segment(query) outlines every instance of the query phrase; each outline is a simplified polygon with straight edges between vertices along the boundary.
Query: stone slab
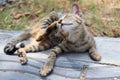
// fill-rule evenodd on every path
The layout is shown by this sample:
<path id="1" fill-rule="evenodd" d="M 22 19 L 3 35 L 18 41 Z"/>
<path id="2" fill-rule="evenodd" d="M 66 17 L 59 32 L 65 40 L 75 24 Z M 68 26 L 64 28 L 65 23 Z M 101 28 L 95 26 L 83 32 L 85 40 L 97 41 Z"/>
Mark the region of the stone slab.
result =
<path id="1" fill-rule="evenodd" d="M 34 53 L 28 53 L 27 55 L 29 59 L 28 64 L 23 66 L 19 64 L 19 58 L 15 55 L 8 55 L 4 54 L 3 49 L 3 48 L 7 42 L 11 40 L 11 38 L 18 36 L 23 31 L 8 31 L 0 30 L 0 41 L 1 39 L 0 45 L 1 43 L 0 50 L 0 79 L 3 80 L 79 80 L 83 70 L 83 66 L 86 65 L 88 66 L 85 78 L 87 80 L 120 80 L 120 38 L 99 37 L 95 37 L 96 45 L 97 43 L 97 48 L 98 52 L 102 55 L 102 59 L 100 62 L 96 62 L 90 59 L 88 55 L 88 53 L 66 53 L 62 54 L 59 56 L 58 57 L 55 64 L 55 67 L 52 74 L 44 78 L 41 78 L 39 74 L 39 70 L 46 61 L 49 54 L 50 50 Z"/>

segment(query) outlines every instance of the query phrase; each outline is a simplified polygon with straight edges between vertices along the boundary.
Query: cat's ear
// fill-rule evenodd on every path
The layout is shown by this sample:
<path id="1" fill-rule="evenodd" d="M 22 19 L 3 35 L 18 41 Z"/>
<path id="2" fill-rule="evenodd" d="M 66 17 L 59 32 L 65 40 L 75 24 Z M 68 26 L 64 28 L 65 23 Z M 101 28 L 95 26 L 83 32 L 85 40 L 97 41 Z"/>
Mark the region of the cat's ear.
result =
<path id="1" fill-rule="evenodd" d="M 73 3 L 72 6 L 72 13 L 76 14 L 80 16 L 82 16 L 82 10 L 80 10 L 79 5 L 77 3 Z"/>

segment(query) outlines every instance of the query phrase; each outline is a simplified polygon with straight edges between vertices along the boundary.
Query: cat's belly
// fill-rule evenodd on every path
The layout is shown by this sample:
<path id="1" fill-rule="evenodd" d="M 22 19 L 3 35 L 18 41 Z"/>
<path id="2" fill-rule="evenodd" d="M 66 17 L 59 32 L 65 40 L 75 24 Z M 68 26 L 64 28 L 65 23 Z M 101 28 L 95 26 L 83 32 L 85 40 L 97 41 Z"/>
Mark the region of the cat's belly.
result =
<path id="1" fill-rule="evenodd" d="M 91 47 L 91 43 L 89 42 L 85 42 L 81 43 L 77 42 L 79 43 L 69 45 L 69 50 L 73 52 L 85 52 Z"/>

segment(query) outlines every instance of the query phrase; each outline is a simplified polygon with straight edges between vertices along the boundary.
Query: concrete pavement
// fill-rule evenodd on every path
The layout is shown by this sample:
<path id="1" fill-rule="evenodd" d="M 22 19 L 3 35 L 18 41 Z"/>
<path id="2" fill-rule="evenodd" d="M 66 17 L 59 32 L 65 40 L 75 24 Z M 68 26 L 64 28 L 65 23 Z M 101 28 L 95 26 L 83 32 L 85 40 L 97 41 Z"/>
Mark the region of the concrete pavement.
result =
<path id="1" fill-rule="evenodd" d="M 53 71 L 49 76 L 42 78 L 41 78 L 39 74 L 39 70 L 46 61 L 47 58 L 49 53 L 49 50 L 35 53 L 28 53 L 27 55 L 29 58 L 28 64 L 23 66 L 19 64 L 19 58 L 15 55 L 7 55 L 3 53 L 3 48 L 6 43 L 12 38 L 18 35 L 23 32 L 15 31 L 8 31 L 0 30 L 0 54 L 0 79 L 3 80 L 81 80 L 79 79 L 84 80 L 120 80 L 120 38 L 116 38 L 100 37 L 96 37 L 95 40 L 97 45 L 97 49 L 100 54 L 102 55 L 102 59 L 100 62 L 96 62 L 90 59 L 88 55 L 88 53 L 69 53 L 63 54 L 58 57 L 56 61 L 55 67 Z"/>

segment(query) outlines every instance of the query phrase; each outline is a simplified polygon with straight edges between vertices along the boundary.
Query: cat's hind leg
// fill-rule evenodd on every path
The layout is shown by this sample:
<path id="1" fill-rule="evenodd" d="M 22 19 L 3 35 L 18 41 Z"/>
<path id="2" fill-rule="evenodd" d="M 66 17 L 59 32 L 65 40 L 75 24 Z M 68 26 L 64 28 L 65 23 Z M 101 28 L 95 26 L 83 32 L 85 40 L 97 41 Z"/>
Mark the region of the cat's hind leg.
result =
<path id="1" fill-rule="evenodd" d="M 27 45 L 23 48 L 19 48 L 17 51 L 20 58 L 20 63 L 22 64 L 26 64 L 28 60 L 26 54 L 26 53 L 30 52 L 34 52 L 43 51 L 49 49 L 51 46 L 51 42 L 49 40 L 39 41 L 40 42 L 33 40 L 34 41 L 30 42 L 31 43 Z"/>
<path id="2" fill-rule="evenodd" d="M 39 51 L 39 46 L 40 42 L 39 42 L 36 41 L 32 42 L 29 44 L 24 46 L 26 47 L 20 48 L 17 50 L 17 54 L 18 54 L 20 58 L 20 62 L 22 65 L 26 64 L 28 60 L 26 54 L 26 53 L 30 52 L 34 52 Z"/>
<path id="3" fill-rule="evenodd" d="M 15 45 L 22 41 L 29 39 L 31 36 L 29 32 L 24 32 L 24 33 L 14 39 L 13 39 L 8 43 L 6 44 L 4 48 L 4 52 L 9 55 L 11 55 L 15 53 L 15 51 L 19 48 L 14 47 L 17 46 Z"/>

